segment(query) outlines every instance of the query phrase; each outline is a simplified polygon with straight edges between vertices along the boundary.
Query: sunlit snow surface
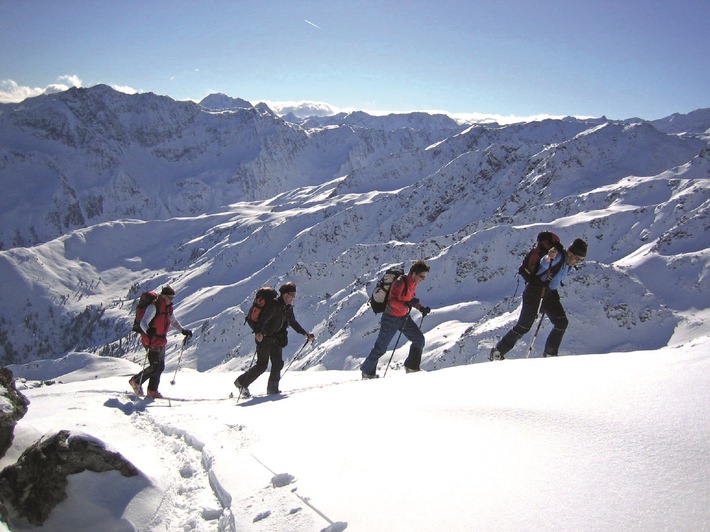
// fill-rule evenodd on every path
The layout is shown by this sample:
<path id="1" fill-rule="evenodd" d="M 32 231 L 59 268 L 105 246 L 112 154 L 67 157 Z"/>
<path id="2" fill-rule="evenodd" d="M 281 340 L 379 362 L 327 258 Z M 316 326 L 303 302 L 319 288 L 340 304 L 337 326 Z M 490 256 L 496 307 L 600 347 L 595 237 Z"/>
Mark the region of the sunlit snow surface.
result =
<path id="1" fill-rule="evenodd" d="M 237 402 L 232 373 L 165 372 L 160 390 L 173 400 L 137 402 L 127 395 L 129 375 L 139 367 L 128 362 L 77 354 L 62 362 L 72 371 L 63 380 L 54 361 L 13 368 L 18 376 L 56 379 L 64 382 L 32 389 L 33 381 L 17 384 L 31 401 L 29 412 L 17 426 L 15 443 L 1 465 L 13 463 L 21 449 L 46 432 L 65 428 L 90 434 L 121 453 L 141 470 L 142 476 L 126 479 L 117 474 L 82 473 L 70 478 L 70 497 L 53 512 L 46 530 L 79 530 L 100 518 L 107 530 L 248 530 L 252 531 L 371 530 L 704 530 L 710 525 L 710 410 L 707 391 L 710 387 L 710 340 L 706 335 L 678 346 L 653 351 L 480 363 L 412 375 L 391 369 L 383 380 L 361 381 L 357 371 L 288 371 L 282 380 L 282 396 L 265 396 L 266 376 L 252 384 L 253 399 Z"/>

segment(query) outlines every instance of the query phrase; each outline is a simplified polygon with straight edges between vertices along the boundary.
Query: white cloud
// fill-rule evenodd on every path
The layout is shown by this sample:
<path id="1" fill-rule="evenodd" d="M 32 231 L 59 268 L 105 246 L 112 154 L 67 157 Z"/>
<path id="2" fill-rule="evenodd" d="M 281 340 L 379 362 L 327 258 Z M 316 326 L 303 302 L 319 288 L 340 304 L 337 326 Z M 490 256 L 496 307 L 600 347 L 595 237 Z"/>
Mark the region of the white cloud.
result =
<path id="1" fill-rule="evenodd" d="M 290 112 L 297 116 L 302 118 L 312 116 L 330 116 L 341 112 L 342 110 L 330 104 L 324 102 L 304 101 L 263 101 L 267 106 L 279 115 L 284 115 Z"/>
<path id="2" fill-rule="evenodd" d="M 128 94 L 130 95 L 139 93 L 140 91 L 128 86 L 120 85 L 111 85 L 112 88 L 117 91 L 123 93 Z"/>
<path id="3" fill-rule="evenodd" d="M 495 123 L 503 125 L 525 122 L 541 121 L 548 119 L 560 119 L 565 117 L 545 114 L 526 116 L 492 114 L 475 112 L 467 113 L 453 113 L 442 110 L 435 110 L 385 111 L 381 110 L 375 111 L 365 109 L 347 108 L 340 108 L 325 102 L 307 101 L 266 101 L 262 102 L 279 115 L 284 115 L 292 112 L 296 117 L 303 118 L 314 116 L 331 116 L 343 112 L 348 112 L 362 111 L 373 116 L 383 116 L 391 114 L 404 114 L 410 112 L 422 112 L 430 114 L 444 114 L 463 124 L 476 124 Z M 585 116 L 579 116 L 576 118 L 592 118 Z"/>
<path id="4" fill-rule="evenodd" d="M 63 75 L 58 78 L 58 82 L 64 82 L 71 87 L 82 87 L 82 80 L 78 76 L 74 75 Z"/>
<path id="5" fill-rule="evenodd" d="M 35 97 L 44 94 L 53 94 L 65 91 L 73 87 L 83 87 L 83 82 L 77 75 L 62 75 L 57 78 L 57 82 L 50 84 L 44 88 L 22 86 L 13 80 L 0 80 L 0 103 L 15 103 L 20 102 L 30 97 Z M 110 86 L 115 90 L 127 94 L 137 94 L 141 91 L 128 86 L 115 84 Z"/>
<path id="6" fill-rule="evenodd" d="M 16 103 L 25 100 L 26 98 L 38 96 L 44 94 L 52 94 L 65 91 L 72 87 L 82 87 L 82 80 L 77 75 L 62 75 L 57 78 L 57 83 L 53 83 L 44 88 L 23 86 L 12 80 L 0 80 L 0 103 Z"/>
<path id="7" fill-rule="evenodd" d="M 51 84 L 46 87 L 43 91 L 42 93 L 45 94 L 53 94 L 66 91 L 70 88 L 69 86 L 62 84 L 57 83 L 55 84 Z"/>
<path id="8" fill-rule="evenodd" d="M 29 97 L 37 96 L 43 93 L 45 89 L 20 86 L 13 80 L 0 80 L 0 103 L 12 103 L 19 102 Z"/>

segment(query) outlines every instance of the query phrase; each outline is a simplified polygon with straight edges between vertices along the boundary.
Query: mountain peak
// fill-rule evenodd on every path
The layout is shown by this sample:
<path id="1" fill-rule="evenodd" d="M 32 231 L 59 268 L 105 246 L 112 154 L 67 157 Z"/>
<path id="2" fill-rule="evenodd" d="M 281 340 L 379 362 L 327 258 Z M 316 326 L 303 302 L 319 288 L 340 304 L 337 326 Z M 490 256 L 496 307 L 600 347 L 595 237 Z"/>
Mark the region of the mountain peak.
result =
<path id="1" fill-rule="evenodd" d="M 254 106 L 249 102 L 240 98 L 233 98 L 222 93 L 214 93 L 209 95 L 200 101 L 199 105 L 207 109 L 215 111 L 219 111 L 232 109 L 251 108 Z"/>

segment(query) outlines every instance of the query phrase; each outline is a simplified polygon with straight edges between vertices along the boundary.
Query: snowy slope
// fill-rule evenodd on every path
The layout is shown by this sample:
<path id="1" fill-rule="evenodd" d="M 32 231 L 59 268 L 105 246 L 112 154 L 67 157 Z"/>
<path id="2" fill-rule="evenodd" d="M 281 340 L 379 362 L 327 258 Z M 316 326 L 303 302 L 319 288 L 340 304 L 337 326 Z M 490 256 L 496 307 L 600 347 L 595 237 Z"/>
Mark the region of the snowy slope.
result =
<path id="1" fill-rule="evenodd" d="M 15 443 L 0 466 L 12 463 L 27 444 L 46 432 L 63 429 L 90 434 L 135 463 L 142 475 L 126 479 L 117 474 L 80 473 L 69 478 L 69 498 L 57 508 L 43 530 L 85 530 L 101 521 L 103 530 L 206 531 L 422 530 L 591 531 L 705 530 L 710 524 L 710 465 L 709 334 L 707 312 L 702 329 L 681 345 L 657 350 L 479 364 L 411 375 L 393 371 L 378 381 L 361 381 L 356 371 L 287 372 L 281 384 L 285 395 L 240 401 L 228 397 L 236 373 L 205 373 L 169 368 L 161 388 L 173 400 L 133 403 L 126 393 L 128 377 L 140 364 L 109 365 L 109 358 L 74 353 L 58 363 L 48 361 L 11 369 L 30 379 L 56 379 L 62 383 L 35 388 L 36 380 L 19 383 L 31 401 L 28 415 L 19 422 Z M 260 395 L 265 387 L 265 377 L 251 388 Z"/>

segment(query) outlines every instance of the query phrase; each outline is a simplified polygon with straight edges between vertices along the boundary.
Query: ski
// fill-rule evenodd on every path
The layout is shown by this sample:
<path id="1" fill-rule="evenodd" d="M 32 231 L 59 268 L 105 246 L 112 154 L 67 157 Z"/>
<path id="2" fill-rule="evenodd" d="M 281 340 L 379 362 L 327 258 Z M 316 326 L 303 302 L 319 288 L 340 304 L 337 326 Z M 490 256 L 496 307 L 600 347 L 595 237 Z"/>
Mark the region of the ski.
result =
<path id="1" fill-rule="evenodd" d="M 125 392 L 125 394 L 130 399 L 134 401 L 152 402 L 156 401 L 158 402 L 167 400 L 171 402 L 173 401 L 182 403 L 203 402 L 220 402 L 235 396 L 231 394 L 226 398 L 221 398 L 217 397 L 213 398 L 189 398 L 168 396 L 164 396 L 160 398 L 155 398 L 144 396 L 138 396 L 131 392 Z"/>
<path id="2" fill-rule="evenodd" d="M 236 403 L 239 406 L 249 406 L 258 404 L 268 402 L 284 399 L 290 395 L 284 392 L 280 392 L 275 394 L 255 395 L 251 395 L 247 397 L 243 395 L 242 398 L 245 400 L 241 400 Z"/>

